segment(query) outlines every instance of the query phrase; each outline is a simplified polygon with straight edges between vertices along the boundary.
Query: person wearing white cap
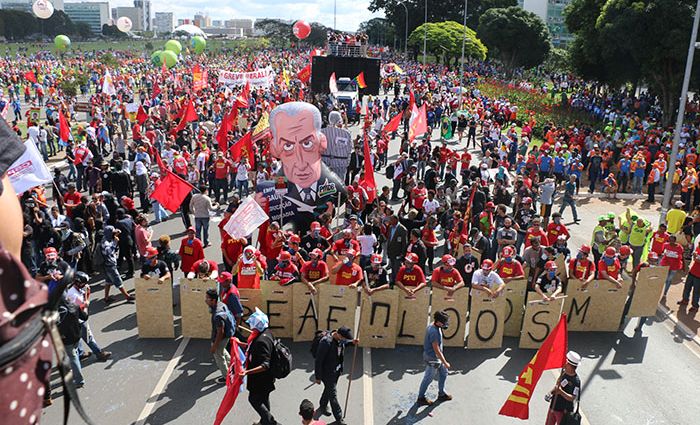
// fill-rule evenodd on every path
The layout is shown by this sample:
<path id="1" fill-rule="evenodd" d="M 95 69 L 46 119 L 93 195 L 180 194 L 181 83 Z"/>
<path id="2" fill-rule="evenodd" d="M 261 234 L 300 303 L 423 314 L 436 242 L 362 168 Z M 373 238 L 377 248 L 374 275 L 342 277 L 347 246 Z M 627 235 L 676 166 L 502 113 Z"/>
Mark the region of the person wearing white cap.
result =
<path id="1" fill-rule="evenodd" d="M 546 398 L 550 403 L 548 414 L 546 420 L 545 425 L 560 425 L 567 412 L 574 412 L 574 401 L 580 398 L 581 383 L 576 371 L 581 361 L 581 356 L 577 353 L 573 351 L 569 351 L 566 356 L 566 361 L 562 373 L 553 389 L 548 394 Z"/>
<path id="2" fill-rule="evenodd" d="M 686 211 L 683 211 L 684 203 L 680 201 L 676 201 L 673 208 L 668 211 L 666 215 L 667 230 L 669 234 L 674 234 L 680 231 L 687 215 Z"/>

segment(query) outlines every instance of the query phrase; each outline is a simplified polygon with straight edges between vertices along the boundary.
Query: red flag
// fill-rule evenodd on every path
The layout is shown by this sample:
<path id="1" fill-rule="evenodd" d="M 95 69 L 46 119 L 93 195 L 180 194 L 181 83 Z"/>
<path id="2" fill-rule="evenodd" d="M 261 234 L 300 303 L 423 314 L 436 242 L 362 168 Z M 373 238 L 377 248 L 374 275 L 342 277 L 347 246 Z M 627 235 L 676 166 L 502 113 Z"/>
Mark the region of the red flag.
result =
<path id="1" fill-rule="evenodd" d="M 329 81 L 329 90 L 333 95 L 337 94 L 338 90 L 337 85 L 336 75 L 334 71 L 330 76 Z"/>
<path id="2" fill-rule="evenodd" d="M 300 87 L 298 95 L 298 99 L 299 101 L 303 101 L 304 99 L 304 91 L 302 87 Z"/>
<path id="3" fill-rule="evenodd" d="M 33 83 L 37 83 L 36 74 L 31 70 L 24 73 L 24 78 Z"/>
<path id="4" fill-rule="evenodd" d="M 308 84 L 310 80 L 311 74 L 311 65 L 309 64 L 298 72 L 297 74 L 297 78 L 302 82 L 305 84 Z"/>
<path id="5" fill-rule="evenodd" d="M 417 136 L 425 134 L 427 131 L 427 126 L 426 107 L 424 103 L 419 109 L 414 103 L 409 123 L 409 141 L 413 141 Z"/>
<path id="6" fill-rule="evenodd" d="M 150 145 L 150 154 L 155 160 L 162 174 L 164 177 L 168 170 L 167 166 L 163 163 L 162 159 L 158 151 L 156 150 L 154 145 Z"/>
<path id="7" fill-rule="evenodd" d="M 253 148 L 252 137 L 251 132 L 247 132 L 244 136 L 231 146 L 230 150 L 231 156 L 234 161 L 239 161 L 242 155 L 246 154 L 248 155 L 249 163 L 251 167 L 255 167 L 255 160 Z"/>
<path id="8" fill-rule="evenodd" d="M 392 118 L 385 126 L 382 131 L 385 133 L 390 133 L 396 131 L 399 127 L 403 114 L 400 112 Z"/>
<path id="9" fill-rule="evenodd" d="M 66 118 L 61 110 L 59 110 L 59 124 L 60 128 L 59 139 L 65 143 L 67 143 L 70 139 L 70 127 Z"/>
<path id="10" fill-rule="evenodd" d="M 154 82 L 152 92 L 152 99 L 154 99 L 162 92 L 157 82 Z"/>
<path id="11" fill-rule="evenodd" d="M 231 338 L 231 360 L 226 380 L 226 392 L 217 411 L 214 425 L 220 425 L 235 403 L 238 395 L 244 384 L 244 379 L 240 374 L 244 367 L 245 355 L 241 348 L 239 347 L 237 338 Z"/>
<path id="12" fill-rule="evenodd" d="M 246 81 L 246 83 L 240 95 L 235 98 L 235 107 L 248 108 L 249 106 L 250 89 L 250 85 L 249 81 Z"/>
<path id="13" fill-rule="evenodd" d="M 409 102 L 408 109 L 412 111 L 414 106 L 416 104 L 414 95 L 412 90 L 409 90 Z"/>
<path id="14" fill-rule="evenodd" d="M 368 202 L 373 202 L 376 197 L 376 185 L 374 175 L 374 170 L 371 159 L 371 154 L 368 140 L 367 135 L 365 132 L 364 141 L 364 177 L 359 181 L 359 185 L 366 190 L 368 198 Z"/>
<path id="15" fill-rule="evenodd" d="M 166 64 L 165 58 L 163 58 L 162 63 L 162 73 L 164 77 L 168 72 L 168 70 Z"/>
<path id="16" fill-rule="evenodd" d="M 193 186 L 172 172 L 168 172 L 159 185 L 155 189 L 149 198 L 156 200 L 166 209 L 174 213 L 180 206 L 185 198 L 192 190 Z"/>
<path id="17" fill-rule="evenodd" d="M 145 111 L 142 105 L 139 105 L 139 108 L 136 117 L 137 121 L 142 125 L 148 119 L 148 115 Z"/>
<path id="18" fill-rule="evenodd" d="M 509 416 L 527 420 L 529 416 L 529 401 L 542 374 L 546 370 L 560 368 L 565 364 L 568 341 L 567 338 L 567 330 L 566 315 L 562 314 L 558 323 L 545 340 L 533 358 L 525 367 L 519 376 L 518 381 L 514 389 L 500 410 L 499 415 Z"/>
<path id="19" fill-rule="evenodd" d="M 202 70 L 199 64 L 195 64 L 195 65 L 192 71 L 193 89 L 196 91 L 200 91 L 206 86 L 207 82 L 207 74 L 206 70 Z"/>
<path id="20" fill-rule="evenodd" d="M 188 122 L 196 121 L 198 117 L 192 100 L 189 100 L 187 104 L 183 110 L 181 120 L 176 129 L 176 132 L 183 130 L 185 126 Z"/>
<path id="21" fill-rule="evenodd" d="M 355 80 L 357 83 L 360 89 L 363 89 L 367 87 L 364 76 L 364 72 L 362 70 L 355 78 Z"/>
<path id="22" fill-rule="evenodd" d="M 235 106 L 229 113 L 224 116 L 222 120 L 221 125 L 216 135 L 216 139 L 219 145 L 219 150 L 225 152 L 228 148 L 228 143 L 227 136 L 229 131 L 232 131 L 238 112 L 238 110 Z"/>

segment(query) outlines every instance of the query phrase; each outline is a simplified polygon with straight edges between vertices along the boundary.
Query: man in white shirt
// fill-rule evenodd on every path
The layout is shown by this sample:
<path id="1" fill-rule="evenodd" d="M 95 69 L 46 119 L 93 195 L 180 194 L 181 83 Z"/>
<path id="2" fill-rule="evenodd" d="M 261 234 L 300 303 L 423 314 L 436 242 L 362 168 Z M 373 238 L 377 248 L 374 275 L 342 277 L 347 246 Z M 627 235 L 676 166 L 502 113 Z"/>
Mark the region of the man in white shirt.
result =
<path id="1" fill-rule="evenodd" d="M 434 215 L 440 206 L 440 202 L 435 198 L 435 191 L 431 189 L 428 192 L 428 197 L 423 203 L 423 208 L 426 215 Z"/>
<path id="2" fill-rule="evenodd" d="M 241 199 L 248 195 L 248 174 L 251 168 L 248 163 L 248 159 L 242 155 L 240 160 L 236 166 L 236 189 L 239 193 L 239 198 Z"/>
<path id="3" fill-rule="evenodd" d="M 482 262 L 481 269 L 475 271 L 472 277 L 472 288 L 486 292 L 493 298 L 494 298 L 500 295 L 505 287 L 505 284 L 501 277 L 496 273 L 492 271 L 493 265 L 493 260 L 487 259 Z"/>
<path id="4" fill-rule="evenodd" d="M 360 245 L 360 265 L 363 269 L 370 265 L 371 256 L 374 252 L 374 247 L 377 243 L 377 238 L 372 232 L 371 226 L 365 225 L 363 229 L 363 234 L 356 237 Z"/>

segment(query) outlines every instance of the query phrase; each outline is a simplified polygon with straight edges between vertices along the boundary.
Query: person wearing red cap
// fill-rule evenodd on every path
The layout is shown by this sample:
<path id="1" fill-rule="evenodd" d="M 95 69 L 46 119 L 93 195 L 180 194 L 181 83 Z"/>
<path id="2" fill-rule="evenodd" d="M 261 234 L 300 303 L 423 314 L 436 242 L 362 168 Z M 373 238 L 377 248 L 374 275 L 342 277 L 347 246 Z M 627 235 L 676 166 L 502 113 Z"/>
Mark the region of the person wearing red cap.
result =
<path id="1" fill-rule="evenodd" d="M 389 280 L 389 276 L 387 270 L 382 265 L 383 259 L 380 254 L 372 254 L 370 257 L 370 265 L 364 268 L 364 272 L 367 279 L 363 283 L 363 288 L 370 297 L 373 293 L 389 289 L 393 289 L 393 285 Z"/>
<path id="2" fill-rule="evenodd" d="M 417 291 L 426 286 L 426 279 L 422 268 L 417 265 L 419 258 L 415 253 L 407 253 L 404 258 L 404 264 L 399 269 L 396 278 L 396 284 L 410 296 L 413 296 Z"/>
<path id="3" fill-rule="evenodd" d="M 291 256 L 291 260 L 298 269 L 301 269 L 301 267 L 304 263 L 306 258 L 309 258 L 309 254 L 302 248 L 300 248 L 301 238 L 296 233 L 292 233 L 288 235 L 286 241 L 287 243 L 283 250 L 289 252 Z"/>
<path id="4" fill-rule="evenodd" d="M 351 229 L 344 229 L 342 232 L 342 238 L 334 242 L 332 248 L 332 252 L 336 260 L 338 260 L 338 256 L 342 256 L 346 254 L 348 250 L 352 250 L 355 252 L 360 252 L 360 245 L 358 241 L 353 238 L 353 234 Z"/>
<path id="5" fill-rule="evenodd" d="M 562 291 L 562 283 L 560 279 L 557 275 L 557 264 L 553 261 L 546 261 L 544 268 L 544 272 L 537 279 L 534 286 L 535 291 L 546 301 L 550 301 L 556 298 Z"/>
<path id="6" fill-rule="evenodd" d="M 595 277 L 595 273 L 596 269 L 593 261 L 590 261 L 588 257 L 591 251 L 590 246 L 584 244 L 579 249 L 575 258 L 570 259 L 569 264 L 569 273 L 570 279 L 573 278 L 583 281 L 583 284 L 586 285 L 592 281 Z"/>
<path id="7" fill-rule="evenodd" d="M 660 223 L 657 231 L 652 234 L 651 245 L 650 250 L 656 252 L 658 256 L 663 254 L 663 247 L 668 241 L 669 235 L 670 235 L 667 231 L 667 227 L 665 223 Z"/>
<path id="8" fill-rule="evenodd" d="M 211 260 L 204 259 L 200 259 L 195 262 L 192 266 L 186 277 L 189 279 L 199 278 L 200 279 L 216 279 L 218 276 L 218 267 L 216 262 Z"/>
<path id="9" fill-rule="evenodd" d="M 37 281 L 45 283 L 50 286 L 50 281 L 58 282 L 66 273 L 70 266 L 70 265 L 59 257 L 58 252 L 55 247 L 48 247 L 43 249 L 44 256 L 44 260 L 39 267 L 35 278 Z"/>
<path id="10" fill-rule="evenodd" d="M 667 294 L 673 279 L 679 271 L 686 272 L 686 265 L 683 258 L 684 250 L 683 246 L 678 243 L 677 242 L 675 234 L 669 235 L 669 241 L 664 245 L 660 263 L 661 266 L 669 266 L 669 271 L 665 283 L 663 294 L 664 298 Z"/>
<path id="11" fill-rule="evenodd" d="M 330 271 L 332 273 L 336 273 L 336 279 L 335 284 L 344 286 L 357 287 L 363 279 L 363 270 L 359 265 L 354 263 L 354 259 L 358 252 L 351 248 L 346 251 L 342 262 L 338 262 Z"/>
<path id="12" fill-rule="evenodd" d="M 482 263 L 481 268 L 475 271 L 472 277 L 472 288 L 486 292 L 492 297 L 494 298 L 500 295 L 505 288 L 506 284 L 498 274 L 492 271 L 493 267 L 493 261 L 489 259 L 485 259 Z"/>
<path id="13" fill-rule="evenodd" d="M 310 261 L 304 262 L 301 268 L 300 273 L 302 282 L 307 285 L 312 294 L 316 294 L 317 291 L 315 286 L 329 279 L 329 271 L 326 262 L 322 260 L 323 256 L 323 252 L 318 248 L 314 248 L 309 254 Z"/>
<path id="14" fill-rule="evenodd" d="M 438 267 L 433 271 L 430 282 L 433 288 L 438 288 L 446 290 L 448 292 L 448 296 L 452 296 L 457 290 L 465 286 L 465 284 L 459 272 L 454 267 L 456 263 L 455 258 L 448 254 L 444 254 L 441 259 L 442 265 Z"/>
<path id="15" fill-rule="evenodd" d="M 195 237 L 195 228 L 191 226 L 186 230 L 186 237 L 182 239 L 180 248 L 178 252 L 181 258 L 181 269 L 186 276 L 190 271 L 194 263 L 199 260 L 204 258 L 203 246 L 201 241 Z"/>
<path id="16" fill-rule="evenodd" d="M 233 315 L 236 320 L 236 324 L 240 324 L 243 312 L 243 307 L 240 301 L 240 294 L 237 287 L 233 283 L 233 276 L 230 272 L 223 271 L 216 279 L 220 286 L 219 296 L 222 303 L 226 304 L 229 310 Z"/>
<path id="17" fill-rule="evenodd" d="M 568 240 L 570 238 L 570 234 L 568 230 L 562 221 L 561 213 L 555 211 L 552 215 L 552 221 L 547 226 L 547 232 L 546 232 L 548 244 L 550 246 L 556 245 L 559 236 L 565 236 L 565 240 Z"/>
<path id="18" fill-rule="evenodd" d="M 157 278 L 159 283 L 165 283 L 165 281 L 171 277 L 170 273 L 165 262 L 158 259 L 158 250 L 152 246 L 146 249 L 145 260 L 142 266 L 140 277 L 147 280 L 153 278 Z"/>
<path id="19" fill-rule="evenodd" d="M 494 219 L 493 215 L 495 208 L 495 204 L 489 200 L 485 205 L 485 209 L 479 215 L 479 227 L 481 231 L 484 236 L 490 239 L 494 230 Z"/>
<path id="20" fill-rule="evenodd" d="M 615 248 L 611 246 L 606 248 L 598 263 L 598 278 L 602 280 L 607 280 L 617 286 L 617 288 L 621 288 L 623 280 L 620 274 L 621 266 L 616 254 L 618 253 Z"/>
<path id="21" fill-rule="evenodd" d="M 502 257 L 498 259 L 494 266 L 496 272 L 503 280 L 506 283 L 516 279 L 524 278 L 524 270 L 521 263 L 515 257 L 515 249 L 511 246 L 505 246 L 502 251 Z"/>
<path id="22" fill-rule="evenodd" d="M 292 255 L 287 251 L 281 251 L 277 259 L 277 264 L 274 269 L 274 272 L 270 278 L 270 280 L 277 280 L 283 286 L 294 283 L 294 282 L 299 280 L 299 271 L 296 265 L 292 261 Z"/>
<path id="23" fill-rule="evenodd" d="M 237 287 L 243 289 L 260 289 L 260 280 L 265 271 L 264 266 L 258 256 L 254 247 L 249 245 L 244 248 L 242 254 L 240 254 L 232 269 L 232 275 L 237 277 Z"/>
<path id="24" fill-rule="evenodd" d="M 321 235 L 322 225 L 317 221 L 311 222 L 309 233 L 301 239 L 301 245 L 306 251 L 310 253 L 313 249 L 320 249 L 321 251 L 325 252 L 330 248 L 330 244 L 326 238 Z"/>

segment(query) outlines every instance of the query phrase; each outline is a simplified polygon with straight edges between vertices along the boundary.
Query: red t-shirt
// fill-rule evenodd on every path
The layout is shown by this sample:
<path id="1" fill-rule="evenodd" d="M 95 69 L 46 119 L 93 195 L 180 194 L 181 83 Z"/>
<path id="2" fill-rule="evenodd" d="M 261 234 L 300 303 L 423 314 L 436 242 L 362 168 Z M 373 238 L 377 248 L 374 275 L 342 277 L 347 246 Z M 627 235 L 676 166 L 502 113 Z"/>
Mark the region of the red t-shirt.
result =
<path id="1" fill-rule="evenodd" d="M 525 242 L 525 249 L 531 245 L 530 238 L 534 236 L 538 238 L 541 246 L 550 246 L 547 236 L 544 231 L 540 227 L 539 231 L 535 231 L 532 227 L 526 231 Z"/>
<path id="2" fill-rule="evenodd" d="M 361 252 L 360 251 L 360 245 L 358 241 L 354 239 L 348 239 L 350 240 L 343 239 L 339 239 L 333 243 L 332 251 L 341 255 L 345 255 L 350 247 L 357 253 Z"/>
<path id="3" fill-rule="evenodd" d="M 420 284 L 425 282 L 425 276 L 422 269 L 414 264 L 411 270 L 407 270 L 406 266 L 401 266 L 398 272 L 396 277 L 396 281 L 401 283 L 405 286 L 415 287 Z"/>
<path id="4" fill-rule="evenodd" d="M 412 206 L 420 211 L 423 207 L 423 204 L 427 196 L 427 190 L 425 187 L 421 189 L 417 187 L 412 190 Z"/>
<path id="5" fill-rule="evenodd" d="M 221 250 L 226 253 L 231 262 L 231 266 L 235 262 L 242 252 L 243 244 L 241 244 L 239 239 L 231 237 L 227 232 L 221 232 L 223 233 L 222 237 Z"/>
<path id="6" fill-rule="evenodd" d="M 570 235 L 567 228 L 562 224 L 557 224 L 553 222 L 548 224 L 547 231 L 547 235 L 548 245 L 551 246 L 555 245 L 559 235 L 564 235 L 568 236 Z"/>
<path id="7" fill-rule="evenodd" d="M 605 271 L 610 278 L 617 279 L 619 276 L 621 266 L 618 258 L 615 258 L 614 262 L 608 266 L 602 258 L 598 263 L 598 269 L 600 272 Z"/>
<path id="8" fill-rule="evenodd" d="M 216 179 L 224 179 L 227 177 L 230 165 L 230 161 L 224 158 L 219 158 L 214 162 L 215 176 Z"/>
<path id="9" fill-rule="evenodd" d="M 668 241 L 670 235 L 666 232 L 657 231 L 653 233 L 652 238 L 651 250 L 655 252 L 660 256 L 663 254 L 663 250 L 664 246 Z"/>
<path id="10" fill-rule="evenodd" d="M 187 175 L 187 161 L 184 157 L 180 156 L 173 159 L 173 170 L 174 170 L 176 174 L 185 175 Z"/>
<path id="11" fill-rule="evenodd" d="M 238 264 L 238 268 L 237 272 L 238 276 L 237 284 L 238 288 L 251 289 L 260 289 L 260 277 L 257 271 L 256 263 L 254 262 L 250 264 L 245 264 L 241 260 Z"/>
<path id="12" fill-rule="evenodd" d="M 690 268 L 689 273 L 690 274 L 696 277 L 700 277 L 700 261 L 694 260 Z M 695 249 L 694 254 L 694 256 L 700 255 L 700 245 Z"/>
<path id="13" fill-rule="evenodd" d="M 301 268 L 301 275 L 307 280 L 312 282 L 322 278 L 328 276 L 329 272 L 327 265 L 323 260 L 319 260 L 315 266 L 313 265 L 312 261 L 306 262 Z"/>
<path id="14" fill-rule="evenodd" d="M 209 260 L 204 259 L 200 259 L 200 260 L 195 261 L 192 265 L 189 271 L 192 272 L 197 273 L 199 265 L 203 262 L 208 262 L 210 267 L 210 275 L 212 271 L 218 271 L 218 267 L 216 262 Z"/>
<path id="15" fill-rule="evenodd" d="M 181 242 L 181 246 L 179 252 L 181 259 L 181 270 L 186 273 L 190 271 L 194 263 L 199 260 L 204 258 L 203 246 L 201 241 L 196 238 L 189 240 L 188 238 L 184 238 Z"/>
<path id="16" fill-rule="evenodd" d="M 80 202 L 81 194 L 77 191 L 72 193 L 66 193 L 63 198 L 64 204 L 68 206 L 75 206 L 81 203 Z M 71 208 L 67 208 L 67 215 L 68 217 L 72 217 L 72 210 Z"/>
<path id="17" fill-rule="evenodd" d="M 570 275 L 580 280 L 584 280 L 588 278 L 591 274 L 595 272 L 595 267 L 593 262 L 587 259 L 579 260 L 574 258 L 569 261 L 569 267 Z"/>
<path id="18" fill-rule="evenodd" d="M 660 264 L 662 266 L 669 266 L 669 270 L 679 270 L 683 268 L 683 256 L 684 248 L 679 244 L 673 244 L 667 243 L 663 245 L 663 252 Z"/>
<path id="19" fill-rule="evenodd" d="M 361 280 L 363 276 L 363 272 L 361 267 L 358 264 L 352 263 L 350 266 L 344 264 L 340 266 L 336 273 L 336 279 L 335 284 L 338 285 L 346 286 Z"/>
<path id="20" fill-rule="evenodd" d="M 280 285 L 284 285 L 294 280 L 299 271 L 295 264 L 290 262 L 285 267 L 281 267 L 279 263 L 275 266 L 273 280 L 279 280 Z"/>
<path id="21" fill-rule="evenodd" d="M 523 268 L 520 262 L 514 259 L 514 260 L 510 262 L 506 262 L 505 260 L 500 261 L 496 270 L 498 275 L 503 278 L 509 278 L 517 276 L 523 276 L 524 272 Z"/>
<path id="22" fill-rule="evenodd" d="M 452 287 L 459 283 L 464 282 L 459 272 L 453 267 L 449 272 L 445 271 L 443 267 L 437 267 L 433 272 L 431 277 L 431 281 L 439 284 L 446 287 Z"/>
<path id="23" fill-rule="evenodd" d="M 421 234 L 423 242 L 438 243 L 434 230 L 426 226 L 421 230 Z"/>

